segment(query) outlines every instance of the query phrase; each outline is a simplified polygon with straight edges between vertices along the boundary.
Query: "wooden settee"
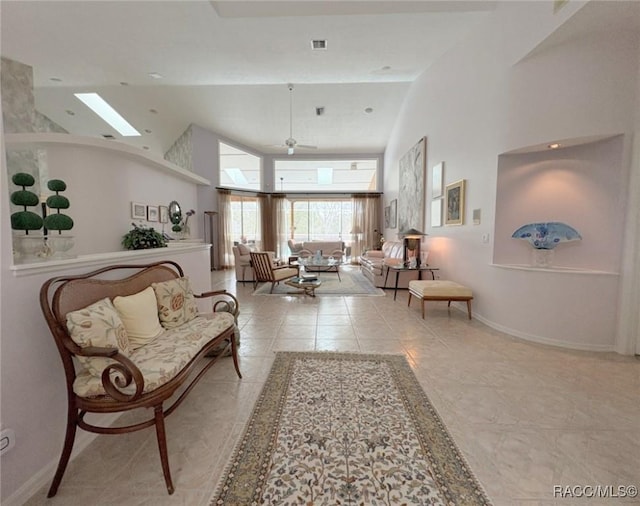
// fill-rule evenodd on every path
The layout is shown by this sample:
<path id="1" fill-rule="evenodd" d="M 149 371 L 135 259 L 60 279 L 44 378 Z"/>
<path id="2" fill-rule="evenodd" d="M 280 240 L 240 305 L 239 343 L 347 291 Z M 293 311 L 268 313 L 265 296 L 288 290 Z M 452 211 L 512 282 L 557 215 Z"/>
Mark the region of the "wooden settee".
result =
<path id="1" fill-rule="evenodd" d="M 212 298 L 212 312 L 195 316 L 188 322 L 163 331 L 152 343 L 138 348 L 130 353 L 124 353 L 117 347 L 80 346 L 74 340 L 75 336 L 67 316 L 81 314 L 89 306 L 111 301 L 118 297 L 134 296 L 149 287 L 164 286 L 173 280 L 183 281 L 183 269 L 172 260 L 143 265 L 116 265 L 78 276 L 64 276 L 51 279 L 42 286 L 40 293 L 40 304 L 47 323 L 52 333 L 64 367 L 68 402 L 66 433 L 62 454 L 47 497 L 52 497 L 56 494 L 71 455 L 77 428 L 100 434 L 122 434 L 155 426 L 162 467 L 168 493 L 172 494 L 174 490 L 169 467 L 164 418 L 173 412 L 208 369 L 221 357 L 231 353 L 237 375 L 241 378 L 237 355 L 236 318 L 239 310 L 237 299 L 225 290 L 194 294 L 192 298 Z M 152 408 L 153 415 L 138 423 L 124 426 L 98 426 L 84 420 L 88 413 L 113 414 L 141 408 Z M 91 378 L 80 362 L 88 360 L 101 360 L 104 368 Z M 159 354 L 155 359 L 164 361 L 150 366 L 154 353 Z M 163 404 L 178 392 L 168 407 Z M 192 309 L 198 309 L 193 299 Z"/>

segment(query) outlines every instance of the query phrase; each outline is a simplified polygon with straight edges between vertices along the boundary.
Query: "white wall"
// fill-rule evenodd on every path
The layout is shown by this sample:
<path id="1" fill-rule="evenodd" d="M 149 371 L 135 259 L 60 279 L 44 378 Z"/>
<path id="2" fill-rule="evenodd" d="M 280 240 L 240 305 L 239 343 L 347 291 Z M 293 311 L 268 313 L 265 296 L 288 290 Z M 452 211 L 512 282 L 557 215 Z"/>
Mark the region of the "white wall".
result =
<path id="1" fill-rule="evenodd" d="M 635 118 L 638 38 L 623 32 L 594 33 L 582 44 L 577 30 L 571 37 L 555 39 L 552 48 L 540 43 L 566 19 L 583 6 L 570 3 L 555 17 L 550 2 L 514 2 L 499 5 L 493 17 L 474 36 L 447 54 L 414 82 L 393 131 L 385 156 L 385 199 L 397 197 L 398 181 L 397 163 L 400 157 L 422 136 L 427 136 L 427 182 L 433 165 L 445 160 L 445 184 L 461 179 L 467 179 L 465 226 L 430 228 L 426 219 L 426 245 L 431 253 L 429 263 L 441 268 L 441 276 L 466 284 L 474 290 L 474 314 L 491 325 L 527 339 L 579 348 L 601 350 L 614 348 L 619 277 L 509 270 L 492 266 L 498 154 L 522 147 L 560 139 L 607 134 L 624 133 L 623 174 L 629 169 L 630 140 Z M 482 209 L 481 225 L 471 225 L 472 209 Z M 482 243 L 482 234 L 489 234 L 489 243 Z M 619 8 L 613 1 L 605 8 Z M 390 240 L 396 231 L 387 231 Z"/>

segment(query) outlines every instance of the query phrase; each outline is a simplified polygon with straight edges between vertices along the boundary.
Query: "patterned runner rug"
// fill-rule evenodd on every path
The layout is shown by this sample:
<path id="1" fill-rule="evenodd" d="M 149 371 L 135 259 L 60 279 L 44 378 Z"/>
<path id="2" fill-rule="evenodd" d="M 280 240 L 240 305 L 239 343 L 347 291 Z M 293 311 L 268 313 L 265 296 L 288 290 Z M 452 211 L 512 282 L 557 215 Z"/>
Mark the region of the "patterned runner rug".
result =
<path id="1" fill-rule="evenodd" d="M 373 505 L 485 505 L 490 504 L 403 356 L 330 353 L 320 352 L 279 352 L 243 435 L 210 504 L 232 506 L 257 505 Z"/>

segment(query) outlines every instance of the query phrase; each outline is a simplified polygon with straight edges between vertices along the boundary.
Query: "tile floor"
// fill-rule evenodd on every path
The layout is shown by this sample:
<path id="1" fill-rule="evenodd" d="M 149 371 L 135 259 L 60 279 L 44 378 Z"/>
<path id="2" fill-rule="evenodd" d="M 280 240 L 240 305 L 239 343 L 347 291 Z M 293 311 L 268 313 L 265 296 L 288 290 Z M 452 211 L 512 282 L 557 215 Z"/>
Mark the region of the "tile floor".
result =
<path id="1" fill-rule="evenodd" d="M 167 419 L 170 461 L 176 491 L 173 496 L 166 495 L 153 428 L 123 436 L 100 436 L 70 464 L 56 498 L 45 500 L 46 488 L 37 491 L 27 505 L 207 505 L 267 375 L 276 350 L 326 350 L 405 354 L 424 388 L 495 506 L 544 505 L 640 504 L 640 499 L 562 499 L 553 497 L 553 486 L 640 485 L 640 360 L 611 353 L 580 352 L 533 344 L 504 335 L 474 320 L 468 321 L 464 312 L 447 308 L 446 303 L 430 304 L 423 322 L 417 302 L 408 310 L 406 291 L 399 292 L 395 303 L 390 290 L 385 297 L 351 297 L 253 296 L 251 284 L 236 286 L 234 274 L 230 271 L 212 273 L 214 288 L 228 288 L 241 300 L 242 343 L 240 349 L 243 380 L 236 379 L 230 357 L 213 367 L 178 410 Z"/>

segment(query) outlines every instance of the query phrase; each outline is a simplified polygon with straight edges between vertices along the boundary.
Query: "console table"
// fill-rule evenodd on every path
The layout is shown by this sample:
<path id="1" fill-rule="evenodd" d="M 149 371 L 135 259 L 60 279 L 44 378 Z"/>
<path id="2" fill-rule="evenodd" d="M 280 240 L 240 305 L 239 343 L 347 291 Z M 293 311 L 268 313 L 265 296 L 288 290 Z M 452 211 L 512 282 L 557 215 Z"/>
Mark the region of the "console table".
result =
<path id="1" fill-rule="evenodd" d="M 418 271 L 418 279 L 422 281 L 422 272 L 426 271 L 431 273 L 432 280 L 435 280 L 435 271 L 439 271 L 439 268 L 434 268 L 427 266 L 416 267 L 394 266 L 386 265 L 387 270 L 385 278 L 384 287 L 386 287 L 389 274 L 390 271 L 394 271 L 396 276 L 395 280 L 394 293 L 394 302 L 396 299 L 400 272 L 409 271 Z"/>

